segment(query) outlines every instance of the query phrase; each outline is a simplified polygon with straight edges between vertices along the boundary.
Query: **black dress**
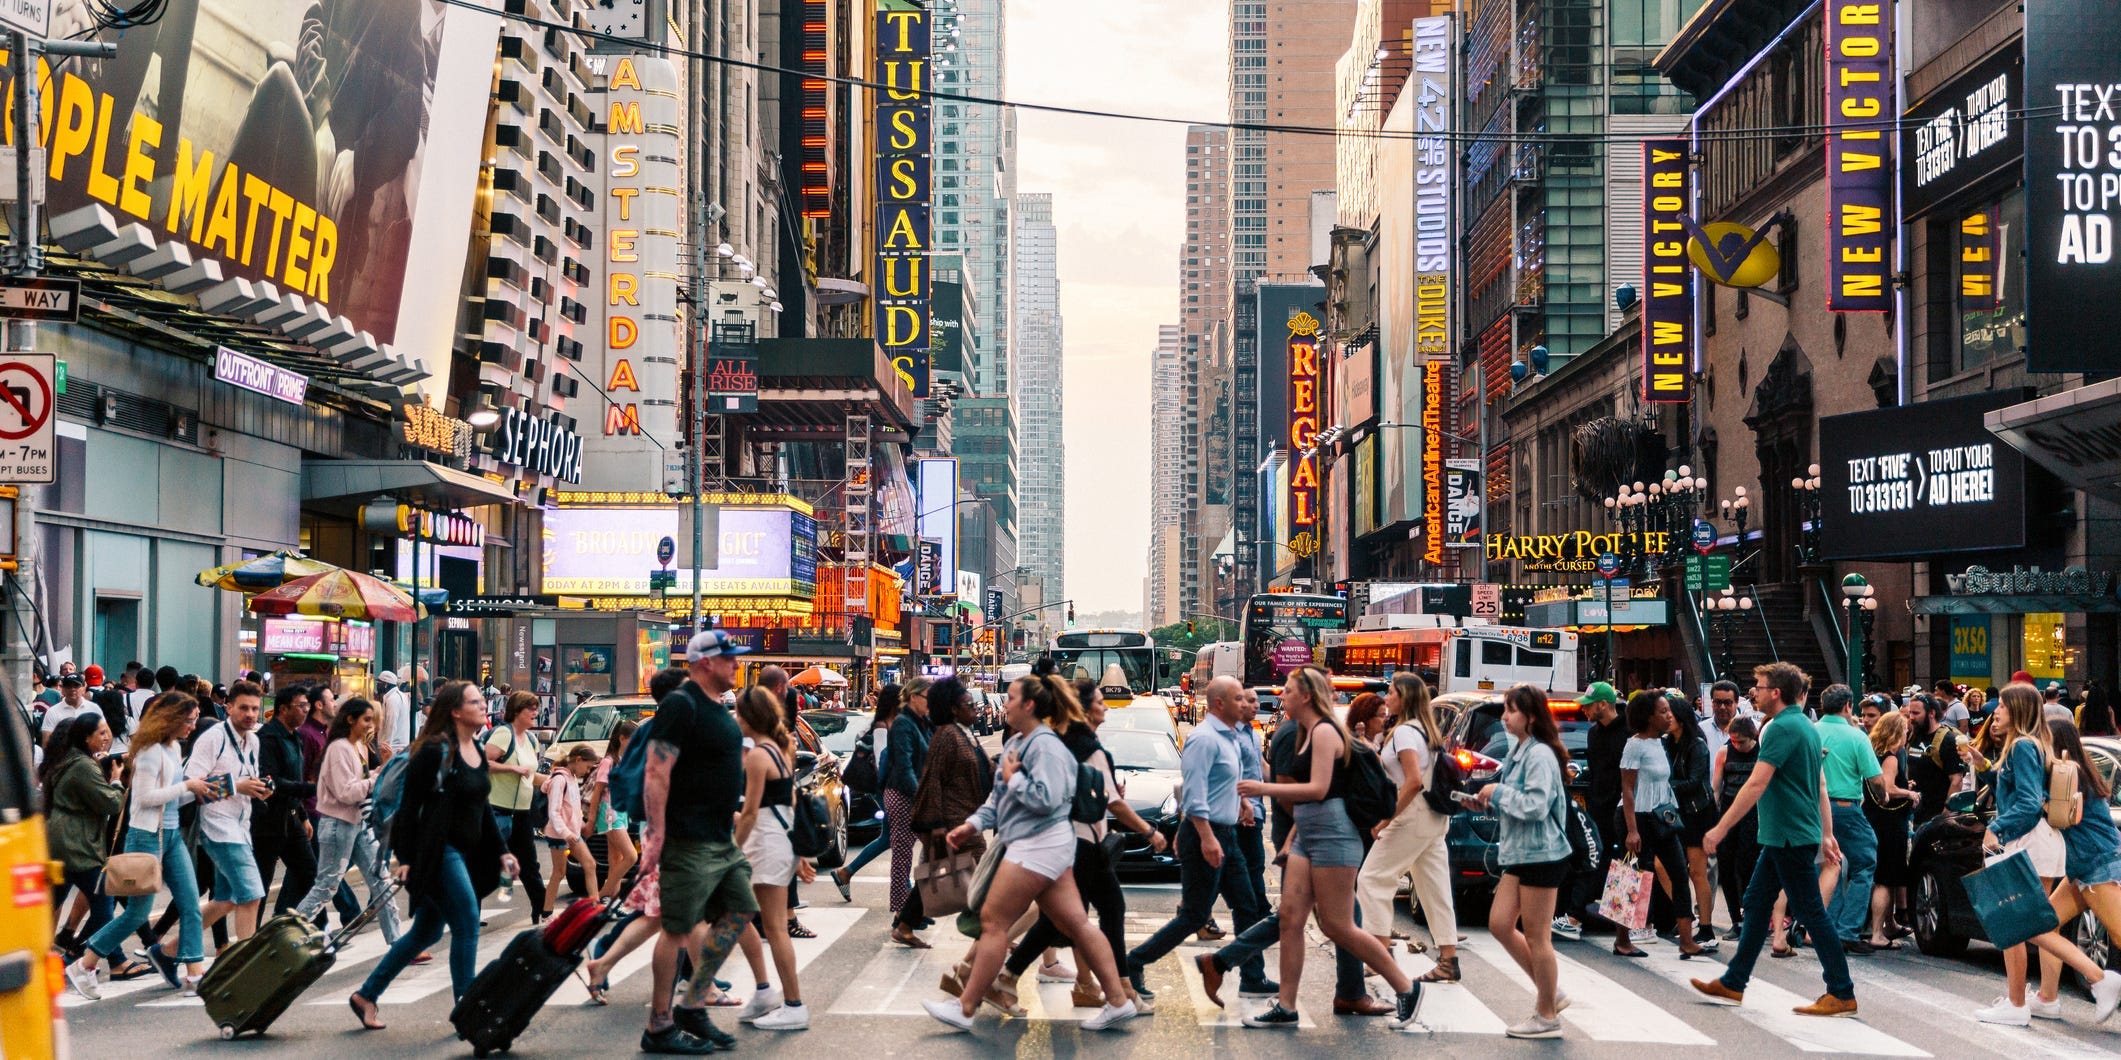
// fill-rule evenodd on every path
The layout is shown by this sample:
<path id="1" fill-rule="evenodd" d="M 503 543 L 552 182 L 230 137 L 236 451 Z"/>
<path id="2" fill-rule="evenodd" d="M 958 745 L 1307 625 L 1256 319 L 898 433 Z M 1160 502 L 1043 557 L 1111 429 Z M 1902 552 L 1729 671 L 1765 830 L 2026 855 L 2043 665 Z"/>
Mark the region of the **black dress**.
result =
<path id="1" fill-rule="evenodd" d="M 1867 790 L 1863 805 L 1864 813 L 1877 837 L 1878 849 L 1874 881 L 1877 886 L 1900 887 L 1911 885 L 1908 876 L 1908 853 L 1910 838 L 1910 822 L 1915 808 L 1905 799 L 1889 800 L 1894 809 L 1881 808 L 1875 795 Z M 1896 759 L 1896 786 L 1908 787 L 1907 758 L 1905 750 L 1879 756 L 1881 768 L 1887 758 Z"/>

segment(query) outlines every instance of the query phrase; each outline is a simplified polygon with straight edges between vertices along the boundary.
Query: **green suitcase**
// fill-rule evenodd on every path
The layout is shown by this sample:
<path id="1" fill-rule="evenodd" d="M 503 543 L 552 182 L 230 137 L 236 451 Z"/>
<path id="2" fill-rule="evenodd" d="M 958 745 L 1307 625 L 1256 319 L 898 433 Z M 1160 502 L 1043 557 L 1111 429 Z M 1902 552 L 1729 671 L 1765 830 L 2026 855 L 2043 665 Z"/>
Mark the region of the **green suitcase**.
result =
<path id="1" fill-rule="evenodd" d="M 267 1030 L 304 992 L 330 971 L 344 942 L 376 916 L 395 888 L 390 888 L 338 933 L 329 935 L 290 911 L 261 924 L 256 933 L 229 946 L 213 963 L 199 986 L 199 995 L 224 1040 Z"/>

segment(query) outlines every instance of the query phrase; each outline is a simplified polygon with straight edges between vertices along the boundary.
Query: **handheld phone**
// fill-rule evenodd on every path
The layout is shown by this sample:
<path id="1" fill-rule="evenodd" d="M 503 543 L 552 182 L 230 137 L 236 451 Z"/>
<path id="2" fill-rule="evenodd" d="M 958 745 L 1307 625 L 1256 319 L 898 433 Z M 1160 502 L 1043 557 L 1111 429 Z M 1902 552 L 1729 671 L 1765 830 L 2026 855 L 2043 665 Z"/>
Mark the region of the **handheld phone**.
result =
<path id="1" fill-rule="evenodd" d="M 1453 801 L 1469 806 L 1476 806 L 1480 803 L 1477 795 L 1462 790 L 1451 792 L 1449 796 Z"/>

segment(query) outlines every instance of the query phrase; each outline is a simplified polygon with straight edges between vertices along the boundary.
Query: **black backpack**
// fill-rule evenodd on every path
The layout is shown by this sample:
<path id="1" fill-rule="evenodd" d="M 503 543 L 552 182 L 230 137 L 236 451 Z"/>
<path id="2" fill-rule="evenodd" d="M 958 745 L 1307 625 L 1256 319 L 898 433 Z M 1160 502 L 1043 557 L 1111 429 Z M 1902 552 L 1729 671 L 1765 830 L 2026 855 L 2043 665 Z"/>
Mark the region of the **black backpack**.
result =
<path id="1" fill-rule="evenodd" d="M 1465 811 L 1467 807 L 1451 798 L 1453 794 L 1465 790 L 1465 774 L 1456 758 L 1447 747 L 1436 748 L 1434 763 L 1428 783 L 1423 787 L 1422 795 L 1430 810 L 1442 816 L 1449 817 Z"/>
<path id="2" fill-rule="evenodd" d="M 1344 804 L 1351 820 L 1362 833 L 1367 834 L 1380 823 L 1392 819 L 1397 808 L 1398 790 L 1384 770 L 1378 752 L 1363 740 L 1354 739 L 1352 755 L 1343 768 L 1346 778 L 1343 789 Z"/>
<path id="3" fill-rule="evenodd" d="M 793 853 L 799 858 L 816 859 L 823 855 L 828 847 L 829 812 L 824 797 L 814 791 L 798 790 L 794 796 L 792 819 L 788 825 L 787 832 Z"/>
<path id="4" fill-rule="evenodd" d="M 881 776 L 874 748 L 874 727 L 861 734 L 850 754 L 846 764 L 840 771 L 842 781 L 849 789 L 858 794 L 874 797 L 880 794 Z"/>

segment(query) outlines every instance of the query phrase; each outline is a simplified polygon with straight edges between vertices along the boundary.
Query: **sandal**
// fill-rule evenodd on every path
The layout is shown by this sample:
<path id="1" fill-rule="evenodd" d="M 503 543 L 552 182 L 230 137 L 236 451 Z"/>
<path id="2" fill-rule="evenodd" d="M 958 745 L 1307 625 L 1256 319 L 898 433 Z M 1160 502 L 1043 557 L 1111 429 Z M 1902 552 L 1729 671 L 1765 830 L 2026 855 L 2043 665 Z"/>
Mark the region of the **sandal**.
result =
<path id="1" fill-rule="evenodd" d="M 608 976 L 592 982 L 584 970 L 585 966 L 576 968 L 575 975 L 583 982 L 588 994 L 587 1004 L 603 1007 L 609 1003 L 605 995 L 609 988 Z"/>
<path id="2" fill-rule="evenodd" d="M 1408 937 L 1401 936 L 1407 952 L 1411 954 L 1423 954 L 1428 952 L 1430 948 L 1428 943 Z"/>
<path id="3" fill-rule="evenodd" d="M 1416 982 L 1439 984 L 1456 983 L 1460 981 L 1460 970 L 1458 958 L 1454 956 L 1437 958 L 1434 968 L 1417 978 Z"/>
<path id="4" fill-rule="evenodd" d="M 890 937 L 892 942 L 910 948 L 920 950 L 931 949 L 930 944 L 920 938 L 917 934 L 907 931 L 894 930 Z"/>
<path id="5" fill-rule="evenodd" d="M 127 981 L 140 978 L 156 971 L 153 966 L 144 962 L 133 960 L 128 960 L 123 965 L 109 969 L 109 978 L 113 981 Z"/>
<path id="6" fill-rule="evenodd" d="M 1796 950 L 1792 947 L 1775 947 L 1771 948 L 1770 957 L 1776 959 L 1785 959 L 1794 957 Z"/>
<path id="7" fill-rule="evenodd" d="M 816 933 L 803 925 L 796 918 L 791 917 L 788 922 L 788 934 L 795 939 L 814 939 L 818 937 Z"/>

